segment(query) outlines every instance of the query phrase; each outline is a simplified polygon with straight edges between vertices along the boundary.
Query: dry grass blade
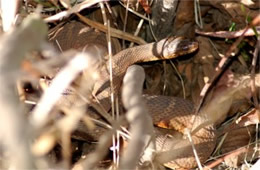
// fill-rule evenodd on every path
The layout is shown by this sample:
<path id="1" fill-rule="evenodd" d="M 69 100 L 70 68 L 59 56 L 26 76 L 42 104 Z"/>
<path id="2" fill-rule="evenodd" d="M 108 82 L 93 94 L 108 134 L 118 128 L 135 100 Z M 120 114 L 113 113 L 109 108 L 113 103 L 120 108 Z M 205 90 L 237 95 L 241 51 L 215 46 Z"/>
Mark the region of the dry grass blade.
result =
<path id="1" fill-rule="evenodd" d="M 257 60 L 259 60 L 259 56 L 260 42 L 260 37 L 258 37 L 258 39 L 254 53 L 253 59 L 252 62 L 251 79 L 251 90 L 253 94 L 253 98 L 254 104 L 256 108 L 258 111 L 259 112 L 260 112 L 260 108 L 259 101 L 258 101 L 256 88 L 255 81 L 255 74 L 256 70 Z M 260 115 L 259 116 L 260 118 Z"/>
<path id="2" fill-rule="evenodd" d="M 76 130 L 82 122 L 78 122 L 82 119 L 84 119 L 84 116 L 85 112 L 84 108 L 74 108 L 70 110 L 69 109 L 70 114 L 60 120 L 59 119 L 56 123 L 56 126 L 54 126 L 54 129 L 58 132 L 59 138 L 61 141 L 62 150 L 62 154 L 64 165 L 64 167 L 62 168 L 68 169 L 71 165 L 71 161 L 73 154 L 72 156 L 73 151 L 72 150 L 72 146 L 73 142 L 71 140 L 71 136 L 72 132 Z M 86 129 L 84 130 L 90 131 L 90 128 Z M 87 118 L 89 123 L 90 119 L 88 118 Z M 93 124 L 93 122 L 90 123 Z"/>
<path id="3" fill-rule="evenodd" d="M 134 34 L 136 37 L 138 35 L 142 27 L 144 20 L 145 19 L 141 19 Z M 134 46 L 134 44 L 132 41 L 129 46 L 130 48 Z"/>
<path id="4" fill-rule="evenodd" d="M 112 137 L 116 132 L 116 130 L 120 128 L 119 125 L 124 123 L 124 119 L 120 119 L 115 123 L 114 123 L 112 128 L 101 136 L 100 136 L 98 144 L 94 152 L 88 155 L 85 160 L 83 160 L 78 163 L 74 165 L 73 170 L 84 169 L 92 169 L 98 165 L 99 161 L 100 161 L 104 158 L 108 151 L 108 149 L 111 145 Z"/>
<path id="5" fill-rule="evenodd" d="M 141 104 L 140 103 L 142 87 L 141 85 L 143 81 L 136 79 L 135 75 L 140 75 L 143 80 L 144 78 L 144 73 L 140 74 L 139 69 L 135 70 L 134 71 L 132 67 L 131 74 L 127 73 L 126 76 L 125 82 L 127 85 L 125 87 L 124 93 L 128 93 L 124 95 L 126 108 L 130 109 L 127 115 L 129 122 L 132 122 L 131 131 L 133 134 L 131 142 L 130 142 L 128 150 L 125 153 L 122 159 L 122 164 L 119 166 L 126 167 L 135 167 L 139 159 L 141 154 L 144 150 L 144 146 L 146 146 L 151 139 L 152 128 L 152 121 L 150 117 L 146 114 L 144 114 L 143 106 L 137 106 L 135 103 Z M 91 169 L 97 165 L 98 163 L 104 156 L 107 152 L 107 148 L 111 146 L 111 138 L 116 131 L 115 130 L 119 128 L 119 125 L 123 123 L 123 119 L 118 119 L 117 123 L 113 123 L 113 128 L 109 131 L 101 136 L 97 147 L 96 151 L 87 156 L 87 159 L 75 165 L 73 169 Z M 140 97 L 139 100 L 136 100 L 136 91 L 132 93 L 131 89 L 137 90 L 131 86 L 134 86 L 138 84 L 140 85 L 138 92 Z M 150 120 L 150 128 L 144 128 L 139 127 L 145 123 L 146 125 L 149 118 Z M 150 161 L 152 158 L 150 157 L 145 159 Z M 146 136 L 144 139 L 143 134 L 147 134 Z M 132 79 L 135 79 L 134 84 Z M 150 156 L 153 154 L 147 153 Z M 137 120 L 139 123 L 135 124 Z M 140 111 L 142 112 L 135 112 Z M 126 82 L 127 79 L 127 83 Z"/>
<path id="6" fill-rule="evenodd" d="M 129 11 L 130 12 L 143 19 L 149 22 L 151 22 L 151 19 L 147 18 L 146 16 L 139 13 L 130 8 L 128 9 Z M 124 8 L 128 8 L 120 1 L 119 2 Z"/>
<path id="7" fill-rule="evenodd" d="M 129 0 L 127 0 L 127 7 L 126 5 L 125 15 L 123 23 L 123 32 L 126 32 L 126 28 L 128 15 L 129 5 Z M 124 39 L 122 43 L 123 48 L 124 50 L 126 46 L 125 45 L 125 41 Z"/>
<path id="8" fill-rule="evenodd" d="M 111 31 L 111 36 L 114 37 L 130 41 L 130 42 L 134 42 L 141 45 L 142 44 L 146 44 L 146 42 L 141 38 L 128 33 L 122 31 L 117 29 L 111 28 L 110 27 Z M 106 33 L 108 32 L 107 27 L 102 24 L 99 23 L 91 20 L 83 16 L 78 13 L 75 14 L 85 23 L 97 29 Z"/>
<path id="9" fill-rule="evenodd" d="M 117 97 L 119 96 L 115 96 L 114 88 L 113 77 L 113 68 L 112 53 L 111 36 L 111 31 L 110 22 L 108 19 L 107 24 L 107 31 L 108 29 L 107 36 L 108 49 L 109 63 L 109 72 L 110 88 L 110 92 L 111 108 L 111 112 L 113 119 L 118 119 L 119 117 L 119 112 L 115 112 L 115 107 L 116 109 L 115 103 L 115 99 L 119 98 Z M 114 134 L 113 136 L 112 143 L 113 146 L 112 147 L 116 149 L 113 149 L 113 161 L 116 166 L 119 161 L 119 156 L 118 158 L 119 152 L 119 147 L 116 147 L 116 145 L 119 145 L 119 136 L 117 133 L 116 138 Z M 118 110 L 117 108 L 116 110 Z"/>
<path id="10" fill-rule="evenodd" d="M 105 27 L 107 24 L 107 18 L 104 4 L 105 3 L 101 2 L 99 3 L 102 15 L 103 20 Z"/>
<path id="11" fill-rule="evenodd" d="M 199 169 L 202 170 L 203 169 L 199 158 L 195 147 L 192 139 L 190 131 L 187 129 L 185 129 L 185 134 L 188 138 L 188 139 L 191 144 L 194 155 L 195 158 Z"/>

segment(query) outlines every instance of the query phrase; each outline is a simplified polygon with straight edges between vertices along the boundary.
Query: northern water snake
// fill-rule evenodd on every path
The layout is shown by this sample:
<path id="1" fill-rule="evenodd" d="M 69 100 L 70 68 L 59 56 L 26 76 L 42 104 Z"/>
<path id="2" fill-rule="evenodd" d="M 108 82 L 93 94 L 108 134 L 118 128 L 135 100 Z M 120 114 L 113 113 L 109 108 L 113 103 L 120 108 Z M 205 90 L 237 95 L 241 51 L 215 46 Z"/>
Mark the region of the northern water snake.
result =
<path id="1" fill-rule="evenodd" d="M 184 128 L 191 128 L 192 125 L 197 126 L 203 121 L 199 114 L 194 124 L 192 122 L 194 116 L 192 103 L 186 100 L 174 97 L 158 96 L 144 96 L 149 110 L 155 124 L 172 129 L 172 131 L 157 128 L 156 130 L 158 134 L 157 137 L 158 151 L 172 151 L 173 148 L 177 153 L 169 158 L 170 162 L 164 164 L 171 168 L 192 168 L 197 165 L 189 141 L 183 138 Z M 113 56 L 113 73 L 114 89 L 117 94 L 120 88 L 121 82 L 127 67 L 135 63 L 141 62 L 175 58 L 187 54 L 191 53 L 197 50 L 198 46 L 197 42 L 190 41 L 181 37 L 170 37 L 157 42 L 138 46 L 121 51 Z M 81 49 L 93 44 L 100 48 L 102 44 L 96 42 L 101 40 L 94 37 L 91 41 L 90 34 L 84 33 L 83 29 L 86 29 L 85 25 L 79 22 L 73 22 L 65 25 L 62 30 L 58 32 L 52 40 L 52 41 L 57 40 L 64 51 L 65 50 L 71 48 Z M 213 125 L 209 125 L 199 130 L 192 138 L 199 155 L 200 160 L 203 162 L 208 158 L 215 145 L 215 133 Z M 109 64 L 108 61 L 100 71 L 101 78 L 95 84 L 93 93 L 102 104 L 106 111 L 109 111 L 111 106 L 109 98 L 111 92 L 108 90 L 109 84 L 109 76 L 108 72 Z M 103 43 L 103 47 L 102 54 L 105 55 L 107 48 L 105 43 Z M 171 138 L 165 138 L 165 134 L 171 134 Z M 160 157 L 160 152 L 157 156 Z"/>

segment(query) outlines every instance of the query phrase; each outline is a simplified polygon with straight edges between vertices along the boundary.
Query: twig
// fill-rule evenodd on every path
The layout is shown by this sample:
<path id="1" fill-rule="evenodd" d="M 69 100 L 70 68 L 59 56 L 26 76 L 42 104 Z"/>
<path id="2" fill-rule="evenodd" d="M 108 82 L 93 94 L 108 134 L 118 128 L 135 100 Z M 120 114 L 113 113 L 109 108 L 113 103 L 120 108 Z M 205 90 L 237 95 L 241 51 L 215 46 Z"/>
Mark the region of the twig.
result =
<path id="1" fill-rule="evenodd" d="M 251 88 L 254 104 L 256 108 L 257 109 L 259 110 L 260 108 L 259 103 L 257 97 L 257 93 L 255 83 L 255 70 L 257 62 L 258 60 L 259 62 L 259 53 L 260 43 L 260 39 L 258 36 L 258 39 L 255 49 L 253 58 L 252 63 L 251 78 Z"/>
<path id="2" fill-rule="evenodd" d="M 216 72 L 214 76 L 213 77 L 210 82 L 206 83 L 201 91 L 200 95 L 200 99 L 197 109 L 196 107 L 196 112 L 197 114 L 200 110 L 209 92 L 212 88 L 214 84 L 215 83 L 217 82 L 224 71 L 227 64 L 227 63 L 232 56 L 232 52 L 236 49 L 239 43 L 243 40 L 244 36 L 244 35 L 251 26 L 254 26 L 260 23 L 260 15 L 256 16 L 254 19 L 249 26 L 248 25 L 242 34 L 232 45 L 226 53 L 225 55 L 219 63 L 217 67 L 216 68 Z"/>
<path id="3" fill-rule="evenodd" d="M 88 8 L 100 2 L 104 2 L 109 0 L 88 0 L 74 6 L 66 11 L 63 11 L 54 15 L 44 19 L 45 22 L 53 22 L 69 16 L 72 14 L 79 12 L 84 9 L 87 8 Z"/>
<path id="4" fill-rule="evenodd" d="M 149 17 L 148 19 L 146 16 L 139 13 L 135 11 L 130 8 L 128 9 L 129 11 L 130 12 L 143 19 L 149 22 L 151 21 Z M 128 8 L 120 1 L 119 2 L 124 8 Z"/>
<path id="5" fill-rule="evenodd" d="M 195 31 L 197 34 L 211 37 L 223 38 L 234 39 L 232 38 L 237 38 L 243 35 L 244 36 L 252 36 L 256 35 L 256 34 L 252 28 L 247 29 L 246 27 L 245 29 L 244 29 L 237 31 L 231 31 L 233 32 L 228 31 L 224 31 L 210 32 L 204 32 L 199 30 L 195 30 Z M 256 32 L 260 33 L 260 26 L 256 26 L 258 27 L 254 27 L 256 28 Z"/>
<path id="6" fill-rule="evenodd" d="M 118 38 L 123 39 L 134 42 L 138 44 L 146 44 L 146 42 L 141 38 L 133 35 L 129 33 L 124 32 L 120 30 L 114 28 L 110 28 L 111 30 L 111 36 L 114 37 Z M 99 23 L 91 20 L 85 17 L 78 13 L 75 14 L 85 23 L 101 31 L 106 33 L 108 32 L 107 27 L 102 24 Z"/>
<path id="7" fill-rule="evenodd" d="M 258 39 L 254 53 L 253 59 L 252 62 L 251 79 L 251 88 L 253 99 L 254 105 L 256 109 L 257 111 L 258 109 L 258 113 L 260 112 L 260 107 L 259 102 L 257 97 L 256 84 L 256 77 L 255 73 L 256 65 L 257 61 L 259 61 L 259 53 L 260 43 L 260 39 L 258 36 Z M 259 127 L 258 125 L 259 121 L 256 125 L 256 127 L 257 133 L 258 131 L 258 127 Z M 256 135 L 256 140 L 258 140 L 258 133 Z M 256 143 L 256 148 L 258 147 L 258 143 Z M 260 115 L 258 114 L 258 117 L 260 117 Z"/>
<path id="8" fill-rule="evenodd" d="M 205 170 L 211 169 L 215 167 L 222 162 L 231 157 L 233 157 L 241 154 L 242 153 L 243 153 L 255 150 L 253 146 L 251 145 L 255 143 L 252 143 L 252 144 L 239 148 L 233 151 L 214 161 L 205 166 L 204 169 Z"/>

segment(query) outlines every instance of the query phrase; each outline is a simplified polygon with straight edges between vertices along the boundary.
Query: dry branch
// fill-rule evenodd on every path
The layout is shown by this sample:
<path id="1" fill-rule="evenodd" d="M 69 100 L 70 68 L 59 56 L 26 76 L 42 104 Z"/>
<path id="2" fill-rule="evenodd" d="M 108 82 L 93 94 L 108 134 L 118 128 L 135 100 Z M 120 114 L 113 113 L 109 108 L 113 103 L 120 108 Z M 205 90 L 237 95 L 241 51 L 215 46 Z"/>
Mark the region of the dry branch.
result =
<path id="1" fill-rule="evenodd" d="M 127 149 L 123 155 L 122 161 L 121 161 L 119 169 L 134 169 L 136 166 L 146 146 L 149 144 L 149 147 L 152 151 L 155 148 L 154 141 L 151 142 L 152 139 L 154 139 L 153 132 L 153 125 L 151 117 L 149 116 L 144 102 L 142 98 L 142 90 L 145 74 L 144 76 L 144 71 L 142 67 L 134 65 L 128 68 L 125 76 L 123 82 L 123 88 L 122 97 L 123 103 L 125 107 L 128 111 L 126 115 L 127 120 L 130 124 L 130 130 L 132 137 L 129 144 Z M 143 159 L 151 160 L 151 154 L 147 155 L 148 157 Z"/>
<path id="2" fill-rule="evenodd" d="M 38 15 L 32 15 L 25 19 L 20 27 L 11 31 L 12 32 L 7 33 L 1 38 L 0 47 L 1 54 L 0 55 L 0 103 L 1 107 L 0 118 L 0 130 L 1 138 L 4 142 L 10 152 L 12 159 L 11 165 L 19 169 L 34 169 L 34 162 L 31 155 L 29 147 L 29 143 L 30 137 L 28 133 L 29 129 L 28 124 L 23 114 L 23 109 L 19 102 L 19 97 L 15 91 L 16 77 L 22 60 L 26 53 L 32 50 L 39 49 L 44 39 L 47 34 L 47 27 Z M 29 41 L 24 41 L 29 39 L 27 38 L 30 37 Z"/>
<path id="3" fill-rule="evenodd" d="M 79 12 L 84 9 L 87 8 L 88 8 L 100 2 L 104 2 L 109 0 L 88 0 L 86 1 L 85 1 L 76 5 L 69 9 L 65 11 L 63 11 L 52 16 L 45 19 L 46 22 L 51 22 L 59 20 L 63 18 L 69 17 L 71 14 Z"/>
<path id="4" fill-rule="evenodd" d="M 32 121 L 34 125 L 40 127 L 44 125 L 47 122 L 48 116 L 51 110 L 58 101 L 62 96 L 62 94 L 68 87 L 75 78 L 83 71 L 86 73 L 88 73 L 86 79 L 91 80 L 89 79 L 93 80 L 91 83 L 94 83 L 95 77 L 96 79 L 95 74 L 90 74 L 94 72 L 98 66 L 98 62 L 96 58 L 86 53 L 78 53 L 56 76 L 53 80 L 50 86 L 45 92 L 41 98 L 38 104 L 34 110 L 32 114 Z M 91 86 L 90 82 L 89 82 L 88 86 Z"/>

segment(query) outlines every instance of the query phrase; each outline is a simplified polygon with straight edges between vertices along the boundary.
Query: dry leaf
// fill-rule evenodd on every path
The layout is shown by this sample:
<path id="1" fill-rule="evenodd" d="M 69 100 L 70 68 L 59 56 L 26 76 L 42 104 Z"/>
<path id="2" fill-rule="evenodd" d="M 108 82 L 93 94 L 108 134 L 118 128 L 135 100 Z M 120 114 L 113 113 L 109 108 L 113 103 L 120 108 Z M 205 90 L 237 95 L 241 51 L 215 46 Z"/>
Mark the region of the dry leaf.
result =
<path id="1" fill-rule="evenodd" d="M 255 109 L 253 109 L 246 114 L 240 117 L 236 122 L 236 123 L 241 125 L 242 126 L 247 126 L 257 124 L 260 122 L 259 118 L 260 114 L 259 110 L 254 108 Z"/>

